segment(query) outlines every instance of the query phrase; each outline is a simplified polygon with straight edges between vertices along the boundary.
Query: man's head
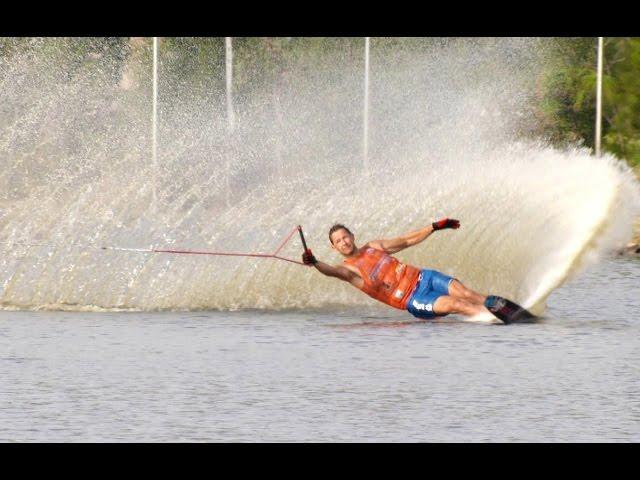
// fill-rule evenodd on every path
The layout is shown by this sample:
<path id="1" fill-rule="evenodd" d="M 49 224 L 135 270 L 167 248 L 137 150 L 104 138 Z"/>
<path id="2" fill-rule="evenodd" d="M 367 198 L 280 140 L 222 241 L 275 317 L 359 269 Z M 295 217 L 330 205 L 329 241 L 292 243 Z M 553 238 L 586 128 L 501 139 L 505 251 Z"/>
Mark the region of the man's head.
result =
<path id="1" fill-rule="evenodd" d="M 329 231 L 329 239 L 333 248 L 343 255 L 346 256 L 353 254 L 356 249 L 354 240 L 354 236 L 350 230 L 345 226 L 341 224 L 334 224 Z"/>

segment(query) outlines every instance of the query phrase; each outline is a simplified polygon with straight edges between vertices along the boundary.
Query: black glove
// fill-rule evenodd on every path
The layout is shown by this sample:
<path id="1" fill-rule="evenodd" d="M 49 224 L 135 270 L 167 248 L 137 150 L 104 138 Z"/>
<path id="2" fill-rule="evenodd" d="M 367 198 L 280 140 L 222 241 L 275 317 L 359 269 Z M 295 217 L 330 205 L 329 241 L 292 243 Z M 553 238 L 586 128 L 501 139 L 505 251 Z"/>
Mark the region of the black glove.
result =
<path id="1" fill-rule="evenodd" d="M 451 228 L 455 229 L 459 228 L 460 224 L 459 220 L 454 219 L 450 219 L 446 217 L 442 219 L 432 223 L 432 226 L 434 230 L 439 230 L 447 228 Z"/>
<path id="2" fill-rule="evenodd" d="M 302 255 L 302 260 L 305 265 L 313 265 L 317 263 L 317 261 L 312 252 L 309 248 Z"/>

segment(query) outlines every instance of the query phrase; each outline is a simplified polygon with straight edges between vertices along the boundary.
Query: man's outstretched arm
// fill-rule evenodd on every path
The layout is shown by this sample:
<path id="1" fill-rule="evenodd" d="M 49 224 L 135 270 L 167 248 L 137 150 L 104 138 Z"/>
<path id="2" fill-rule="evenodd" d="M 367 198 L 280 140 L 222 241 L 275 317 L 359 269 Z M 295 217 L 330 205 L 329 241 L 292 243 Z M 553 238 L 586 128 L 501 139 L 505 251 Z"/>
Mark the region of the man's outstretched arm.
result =
<path id="1" fill-rule="evenodd" d="M 427 238 L 435 231 L 447 228 L 459 228 L 460 224 L 458 220 L 447 218 L 443 218 L 419 230 L 405 234 L 405 235 L 391 239 L 375 240 L 367 243 L 369 246 L 390 253 L 395 253 L 424 241 Z"/>
<path id="2" fill-rule="evenodd" d="M 345 267 L 341 266 L 333 266 L 317 260 L 310 250 L 304 253 L 302 257 L 305 264 L 313 266 L 324 275 L 337 278 L 357 286 L 358 281 L 361 281 L 360 277 Z"/>

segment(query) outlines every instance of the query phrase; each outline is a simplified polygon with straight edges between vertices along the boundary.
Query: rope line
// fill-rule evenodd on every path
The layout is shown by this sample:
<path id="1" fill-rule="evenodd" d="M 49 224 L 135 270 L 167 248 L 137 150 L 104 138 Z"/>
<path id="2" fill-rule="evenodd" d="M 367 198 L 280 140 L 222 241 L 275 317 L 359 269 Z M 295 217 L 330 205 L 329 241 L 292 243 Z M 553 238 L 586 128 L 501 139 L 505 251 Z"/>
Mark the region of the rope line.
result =
<path id="1" fill-rule="evenodd" d="M 72 247 L 83 248 L 88 248 L 104 250 L 122 251 L 144 253 L 160 253 L 175 254 L 198 255 L 223 256 L 269 258 L 285 261 L 301 265 L 305 265 L 304 263 L 296 260 L 278 255 L 291 238 L 297 231 L 302 232 L 302 226 L 296 226 L 291 231 L 277 247 L 273 253 L 255 253 L 231 252 L 191 250 L 153 248 L 149 249 L 86 245 L 71 244 Z M 1 243 L 11 245 L 19 245 L 29 247 L 37 247 L 60 248 L 60 245 L 42 244 L 32 244 L 21 242 L 0 242 Z"/>

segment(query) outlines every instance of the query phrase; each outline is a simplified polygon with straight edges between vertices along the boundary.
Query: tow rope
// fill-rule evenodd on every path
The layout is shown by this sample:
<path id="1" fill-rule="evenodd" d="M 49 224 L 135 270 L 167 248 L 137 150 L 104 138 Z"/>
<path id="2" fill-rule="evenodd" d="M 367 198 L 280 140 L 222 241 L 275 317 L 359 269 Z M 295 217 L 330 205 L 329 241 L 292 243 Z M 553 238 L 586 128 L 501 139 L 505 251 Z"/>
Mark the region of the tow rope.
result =
<path id="1" fill-rule="evenodd" d="M 269 258 L 295 263 L 301 265 L 305 265 L 304 263 L 293 259 L 284 257 L 279 255 L 280 252 L 289 241 L 296 231 L 298 231 L 305 251 L 307 250 L 306 244 L 302 230 L 302 226 L 298 225 L 291 230 L 291 231 L 278 246 L 273 253 L 253 253 L 212 251 L 198 250 L 192 250 L 153 248 L 149 249 L 139 248 L 131 248 L 107 246 L 83 245 L 73 244 L 72 247 L 106 250 L 145 253 L 162 253 L 173 254 L 196 255 L 225 256 L 246 257 Z M 32 244 L 20 242 L 0 242 L 5 244 L 26 246 L 27 247 L 39 247 L 60 248 L 60 245 L 42 244 Z"/>

